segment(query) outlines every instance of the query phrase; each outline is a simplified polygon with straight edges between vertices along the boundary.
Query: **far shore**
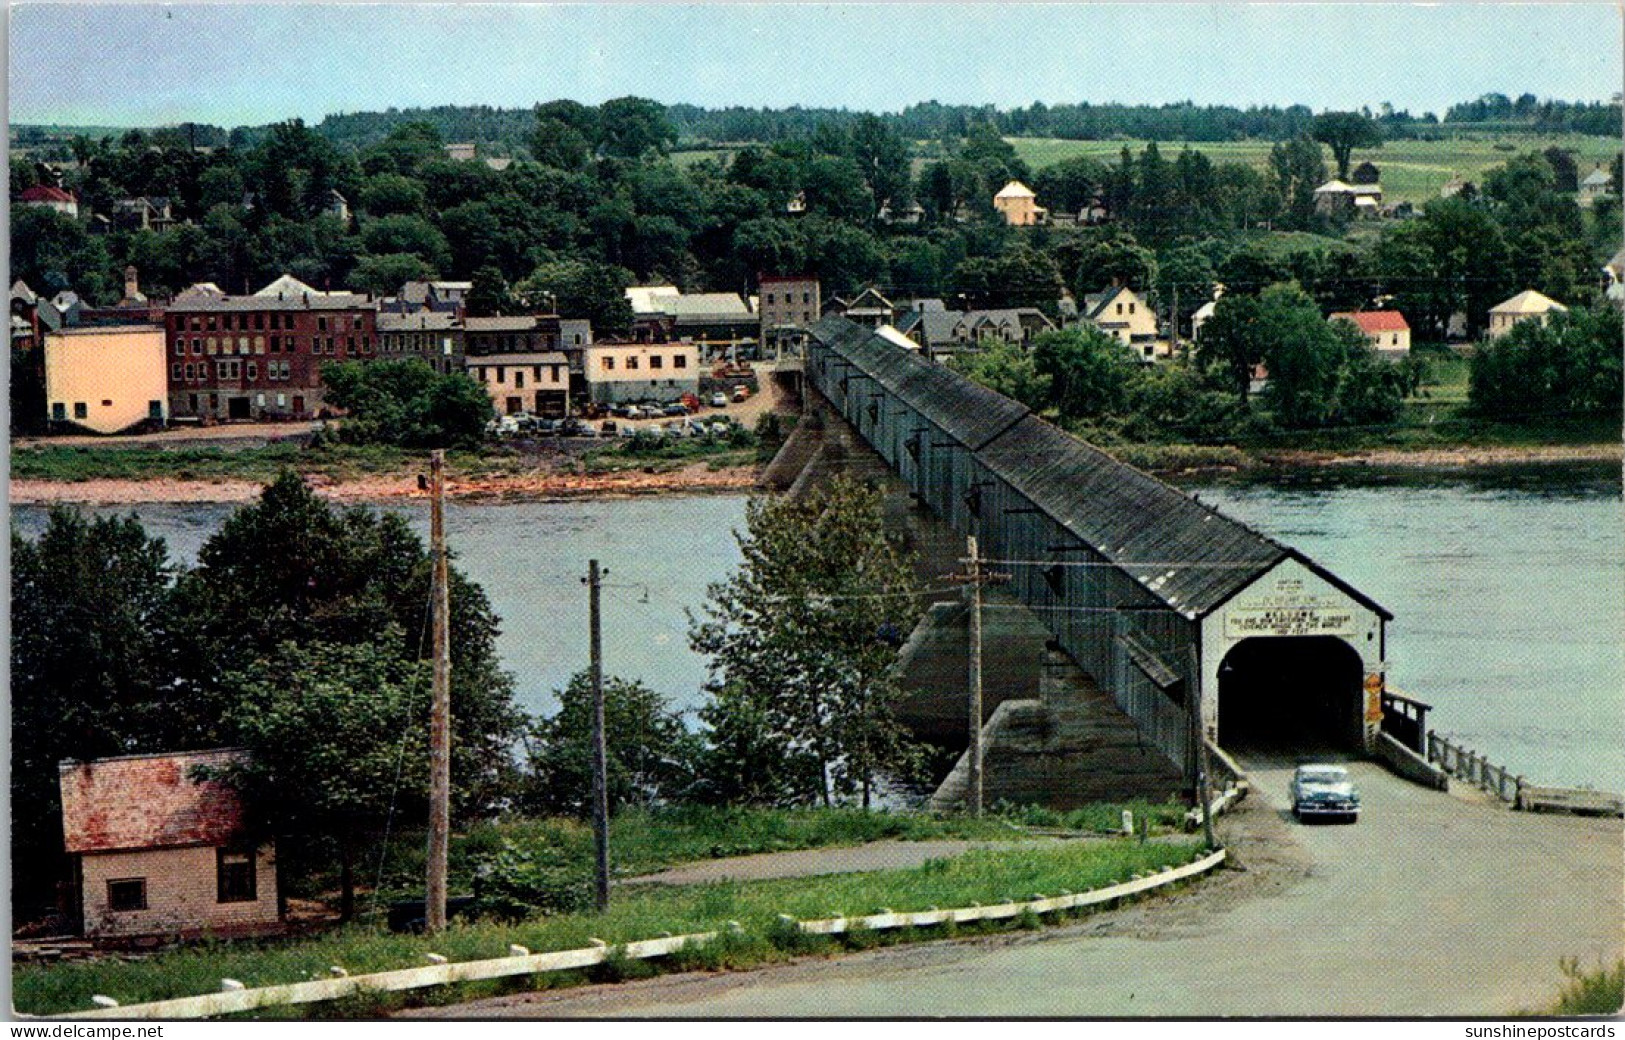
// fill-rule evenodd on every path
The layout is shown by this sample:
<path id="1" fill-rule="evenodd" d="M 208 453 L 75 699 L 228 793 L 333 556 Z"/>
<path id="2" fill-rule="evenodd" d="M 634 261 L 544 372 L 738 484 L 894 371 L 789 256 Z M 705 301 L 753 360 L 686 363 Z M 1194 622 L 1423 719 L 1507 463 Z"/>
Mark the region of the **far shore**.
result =
<path id="1" fill-rule="evenodd" d="M 760 466 L 714 468 L 698 463 L 664 472 L 628 470 L 594 474 L 553 471 L 493 474 L 448 481 L 448 495 L 463 502 L 546 501 L 624 498 L 676 494 L 745 494 L 759 488 Z M 1241 466 L 1156 469 L 1165 475 L 1218 470 L 1251 470 L 1355 467 L 1452 470 L 1477 467 L 1623 461 L 1625 452 L 1620 443 L 1551 446 L 1499 446 L 1414 449 L 1377 449 L 1342 452 L 1295 450 L 1256 452 Z M 256 499 L 263 486 L 252 480 L 159 478 L 145 479 L 94 479 L 78 481 L 19 479 L 8 485 L 12 504 L 83 503 L 109 505 L 152 503 L 238 503 Z M 323 497 L 339 502 L 375 502 L 422 497 L 415 471 L 394 474 L 361 476 L 340 480 L 313 474 L 306 477 Z"/>

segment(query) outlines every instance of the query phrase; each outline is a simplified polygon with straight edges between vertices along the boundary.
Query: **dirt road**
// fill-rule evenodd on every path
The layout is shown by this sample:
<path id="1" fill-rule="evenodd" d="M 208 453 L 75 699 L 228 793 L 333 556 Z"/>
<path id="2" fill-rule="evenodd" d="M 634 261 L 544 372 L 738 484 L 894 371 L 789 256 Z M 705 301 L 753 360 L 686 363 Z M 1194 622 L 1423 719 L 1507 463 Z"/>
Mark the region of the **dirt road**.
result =
<path id="1" fill-rule="evenodd" d="M 686 974 L 623 985 L 514 996 L 427 1011 L 448 1017 L 735 1016 L 1444 1016 L 1499 1015 L 1545 1007 L 1562 985 L 1559 958 L 1572 955 L 1588 966 L 1622 955 L 1625 917 L 1621 893 L 1625 872 L 1620 821 L 1520 814 L 1467 798 L 1420 789 L 1367 762 L 1350 763 L 1364 795 L 1365 815 L 1356 826 L 1298 826 L 1283 809 L 1290 762 L 1249 762 L 1258 790 L 1220 830 L 1240 867 L 1176 895 L 1046 932 L 895 948 L 729 975 Z"/>

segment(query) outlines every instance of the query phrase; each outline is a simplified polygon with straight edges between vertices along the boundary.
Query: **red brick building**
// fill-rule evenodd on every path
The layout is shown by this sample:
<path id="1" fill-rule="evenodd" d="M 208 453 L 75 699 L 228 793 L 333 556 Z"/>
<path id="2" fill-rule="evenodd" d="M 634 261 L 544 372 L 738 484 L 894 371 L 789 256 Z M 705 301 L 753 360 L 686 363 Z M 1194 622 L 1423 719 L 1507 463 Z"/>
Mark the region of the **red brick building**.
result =
<path id="1" fill-rule="evenodd" d="M 367 296 L 347 293 L 324 293 L 285 275 L 254 295 L 228 296 L 212 285 L 193 286 L 176 297 L 169 307 L 165 323 L 171 416 L 216 420 L 298 419 L 322 415 L 324 408 L 321 366 L 347 360 L 370 360 L 377 355 L 377 303 Z"/>

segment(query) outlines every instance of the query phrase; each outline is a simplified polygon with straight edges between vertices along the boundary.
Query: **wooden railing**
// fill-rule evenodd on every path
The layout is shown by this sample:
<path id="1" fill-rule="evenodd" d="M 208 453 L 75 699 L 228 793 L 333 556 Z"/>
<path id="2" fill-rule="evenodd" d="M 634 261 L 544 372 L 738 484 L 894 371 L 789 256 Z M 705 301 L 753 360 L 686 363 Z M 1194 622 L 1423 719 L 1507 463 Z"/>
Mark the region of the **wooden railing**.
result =
<path id="1" fill-rule="evenodd" d="M 1519 791 L 1526 783 L 1524 776 L 1509 773 L 1504 767 L 1492 764 L 1483 756 L 1467 748 L 1454 744 L 1434 731 L 1427 733 L 1427 758 L 1450 776 L 1484 790 L 1510 805 L 1520 805 Z"/>

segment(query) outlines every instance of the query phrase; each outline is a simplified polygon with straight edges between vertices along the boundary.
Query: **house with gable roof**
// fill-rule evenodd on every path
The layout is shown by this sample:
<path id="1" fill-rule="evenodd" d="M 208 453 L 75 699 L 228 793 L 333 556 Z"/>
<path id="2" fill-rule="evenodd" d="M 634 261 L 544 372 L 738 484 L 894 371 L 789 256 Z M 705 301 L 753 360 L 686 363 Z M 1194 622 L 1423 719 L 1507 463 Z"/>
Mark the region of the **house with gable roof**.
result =
<path id="1" fill-rule="evenodd" d="M 1355 325 L 1366 337 L 1373 349 L 1383 356 L 1396 359 L 1408 356 L 1410 350 L 1411 330 L 1403 314 L 1396 310 L 1375 310 L 1377 311 L 1341 312 L 1331 314 L 1327 320 L 1343 320 Z"/>

